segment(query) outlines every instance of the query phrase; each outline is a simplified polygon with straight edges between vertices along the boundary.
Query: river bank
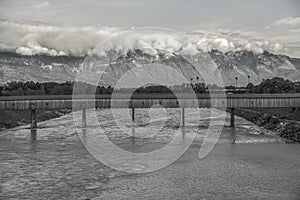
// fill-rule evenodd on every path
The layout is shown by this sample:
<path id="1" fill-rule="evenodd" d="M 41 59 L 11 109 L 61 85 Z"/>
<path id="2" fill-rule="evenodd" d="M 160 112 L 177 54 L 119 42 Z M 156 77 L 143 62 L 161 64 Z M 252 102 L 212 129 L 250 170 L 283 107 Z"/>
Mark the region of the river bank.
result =
<path id="1" fill-rule="evenodd" d="M 16 127 L 18 126 L 25 125 L 30 123 L 30 117 L 31 115 L 29 110 L 25 110 L 23 111 L 0 111 L 0 131 L 3 130 Z M 37 118 L 38 122 L 43 121 L 45 121 L 51 119 L 56 118 L 71 112 L 71 110 L 67 109 L 61 109 L 61 110 L 41 111 L 37 110 Z"/>
<path id="2" fill-rule="evenodd" d="M 292 114 L 289 110 L 285 109 L 283 110 L 277 109 L 236 109 L 235 114 L 248 120 L 254 123 L 259 126 L 261 126 L 267 129 L 275 132 L 281 137 L 287 139 L 291 141 L 300 143 L 300 122 L 298 118 L 299 110 L 293 111 Z"/>

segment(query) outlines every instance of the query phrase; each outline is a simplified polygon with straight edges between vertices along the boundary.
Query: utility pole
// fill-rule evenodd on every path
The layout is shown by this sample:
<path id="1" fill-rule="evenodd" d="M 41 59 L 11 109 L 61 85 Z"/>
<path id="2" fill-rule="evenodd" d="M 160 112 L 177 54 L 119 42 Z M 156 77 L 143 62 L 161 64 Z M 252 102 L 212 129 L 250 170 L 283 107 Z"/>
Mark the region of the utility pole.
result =
<path id="1" fill-rule="evenodd" d="M 248 93 L 250 93 L 250 75 L 248 75 Z"/>
<path id="2" fill-rule="evenodd" d="M 250 83 L 250 75 L 248 75 L 248 86 Z"/>
<path id="3" fill-rule="evenodd" d="M 235 86 L 235 90 L 236 92 L 237 88 L 238 77 L 235 77 L 235 81 L 236 81 Z"/>

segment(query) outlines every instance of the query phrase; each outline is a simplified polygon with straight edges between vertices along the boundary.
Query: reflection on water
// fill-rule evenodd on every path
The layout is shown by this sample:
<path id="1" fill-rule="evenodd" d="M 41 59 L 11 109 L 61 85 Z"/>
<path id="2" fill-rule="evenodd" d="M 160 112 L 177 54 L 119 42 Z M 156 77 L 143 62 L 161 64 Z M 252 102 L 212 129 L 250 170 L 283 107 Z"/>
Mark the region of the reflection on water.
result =
<path id="1" fill-rule="evenodd" d="M 126 119 L 118 116 L 114 116 L 110 109 L 101 109 L 96 111 L 98 121 L 94 122 L 90 119 L 90 115 L 87 115 L 87 128 L 75 128 L 72 114 L 68 114 L 64 116 L 44 122 L 40 122 L 37 127 L 44 127 L 37 130 L 37 142 L 42 141 L 49 141 L 54 142 L 58 140 L 73 141 L 78 141 L 77 132 L 81 134 L 84 141 L 91 142 L 97 141 L 96 138 L 102 140 L 101 137 L 108 138 L 113 144 L 126 151 L 137 153 L 145 153 L 159 150 L 171 143 L 176 135 L 184 142 L 192 138 L 194 133 L 198 133 L 192 145 L 201 145 L 204 139 L 211 141 L 213 138 L 207 136 L 207 132 L 210 122 L 214 122 L 211 128 L 212 134 L 216 134 L 216 128 L 222 126 L 222 111 L 214 110 L 215 115 L 211 117 L 211 109 L 200 109 L 200 119 L 196 117 L 199 113 L 191 109 L 186 109 L 185 113 L 186 117 L 185 123 L 185 127 L 181 127 L 181 109 L 167 109 L 161 114 L 159 109 L 153 109 L 150 114 L 148 109 L 135 109 L 135 122 L 133 123 L 130 116 Z M 229 144 L 231 145 L 249 143 L 249 144 L 262 143 L 285 142 L 274 133 L 261 128 L 242 118 L 236 116 L 236 122 L 237 126 L 234 128 L 229 127 L 229 116 L 228 114 L 226 124 L 218 140 L 218 144 Z M 0 137 L 7 139 L 15 139 L 30 140 L 30 131 L 27 126 L 23 126 L 0 132 Z M 122 116 L 122 112 L 129 113 L 127 109 L 120 109 L 119 115 Z M 98 134 L 101 130 L 105 134 Z"/>
<path id="2" fill-rule="evenodd" d="M 132 127 L 132 137 L 131 135 L 132 140 L 132 144 L 135 144 L 135 127 Z"/>
<path id="3" fill-rule="evenodd" d="M 31 140 L 33 143 L 36 139 L 37 135 L 37 129 L 35 128 L 36 129 L 32 129 L 30 130 L 31 134 Z"/>
<path id="4" fill-rule="evenodd" d="M 135 120 L 134 124 L 129 120 L 117 117 L 113 115 L 110 109 L 95 110 L 97 111 L 98 123 L 91 123 L 87 118 L 88 127 L 96 130 L 100 127 L 112 142 L 125 148 L 129 145 L 135 145 L 150 150 L 160 148 L 171 141 L 175 135 L 180 133 L 183 137 L 188 137 L 191 132 L 197 130 L 198 132 L 196 140 L 201 142 L 206 134 L 211 120 L 217 128 L 220 119 L 216 116 L 210 117 L 210 109 L 200 109 L 200 121 L 194 120 L 197 112 L 190 111 L 186 110 L 186 124 L 183 129 L 180 124 L 181 118 L 181 109 L 166 109 L 166 113 L 160 116 L 158 111 L 154 117 L 151 118 L 147 109 L 135 109 Z M 229 116 L 227 113 L 227 118 L 226 125 L 223 130 L 218 142 L 231 144 L 240 143 L 257 143 L 280 142 L 284 142 L 275 133 L 264 129 L 240 117 L 236 117 L 236 123 L 238 125 L 234 128 L 229 127 Z M 72 114 L 68 114 L 59 118 L 49 120 L 38 124 L 37 137 L 38 140 L 54 140 L 60 138 L 75 139 L 71 137 L 77 132 L 74 122 Z M 0 135 L 6 138 L 30 138 L 30 132 L 27 125 L 7 130 L 0 132 Z M 221 115 L 222 111 L 215 111 Z M 128 112 L 127 108 L 122 111 Z"/>
<path id="5" fill-rule="evenodd" d="M 60 140 L 69 141 L 79 141 L 77 134 L 81 135 L 84 144 L 90 144 L 93 146 L 91 149 L 100 153 L 107 152 L 111 142 L 121 149 L 129 152 L 138 153 L 144 153 L 153 152 L 163 149 L 166 145 L 170 145 L 174 149 L 185 145 L 194 138 L 194 134 L 197 133 L 193 145 L 198 145 L 198 150 L 205 139 L 212 143 L 214 138 L 207 136 L 208 129 L 211 124 L 212 135 L 218 135 L 217 132 L 222 125 L 222 115 L 227 114 L 220 111 L 214 110 L 215 115 L 211 116 L 211 109 L 200 109 L 200 121 L 198 112 L 192 109 L 185 109 L 185 127 L 181 127 L 181 109 L 165 109 L 164 113 L 160 114 L 159 109 L 154 110 L 149 114 L 148 109 L 135 109 L 135 119 L 134 124 L 131 120 L 131 116 L 127 119 L 122 117 L 122 112 L 128 113 L 128 109 L 119 109 L 119 116 L 113 115 L 112 110 L 108 109 L 96 110 L 97 117 L 95 121 L 91 120 L 87 110 L 87 128 L 77 128 L 74 123 L 72 114 L 68 114 L 62 117 L 39 123 L 38 126 L 43 128 L 37 130 L 37 143 L 43 141 L 55 142 Z M 234 145 L 238 143 L 262 143 L 285 142 L 273 133 L 258 127 L 252 123 L 236 116 L 236 122 L 237 126 L 233 128 L 225 126 L 218 140 L 218 144 L 227 144 Z M 0 132 L 1 138 L 10 139 L 30 139 L 30 132 L 27 125 Z M 227 119 L 226 124 L 230 124 Z"/>
<path id="6" fill-rule="evenodd" d="M 229 127 L 232 129 L 228 132 L 230 132 L 230 139 L 229 140 L 231 144 L 235 144 L 236 138 L 236 132 L 233 127 Z"/>

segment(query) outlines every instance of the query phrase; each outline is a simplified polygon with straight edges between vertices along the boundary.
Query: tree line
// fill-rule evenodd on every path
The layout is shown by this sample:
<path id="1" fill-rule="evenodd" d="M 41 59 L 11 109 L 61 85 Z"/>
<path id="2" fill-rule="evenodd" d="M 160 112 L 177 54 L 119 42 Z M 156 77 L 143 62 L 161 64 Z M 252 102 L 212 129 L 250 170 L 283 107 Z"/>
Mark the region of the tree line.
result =
<path id="1" fill-rule="evenodd" d="M 250 93 L 300 93 L 300 82 L 293 82 L 289 80 L 278 77 L 275 77 L 271 79 L 266 79 L 261 82 L 260 84 L 256 85 L 254 85 L 251 83 L 248 84 L 247 87 L 248 88 Z"/>
<path id="2" fill-rule="evenodd" d="M 0 96 L 12 96 L 35 95 L 72 95 L 75 82 L 67 81 L 63 83 L 51 82 L 40 82 L 26 81 L 28 82 L 12 81 L 14 82 L 9 82 L 4 85 L 0 86 Z M 256 85 L 250 83 L 246 86 L 237 88 L 234 86 L 229 86 L 225 87 L 225 91 L 231 91 L 239 93 L 300 93 L 300 82 L 294 82 L 277 77 L 263 80 L 260 84 Z M 149 86 L 141 87 L 135 90 L 135 93 L 163 93 L 182 92 L 186 92 L 191 88 L 197 93 L 207 93 L 211 90 L 224 90 L 224 88 L 221 88 L 216 85 L 208 85 L 198 82 L 184 83 L 180 85 L 176 85 L 169 88 L 162 86 Z M 76 88 L 82 88 L 85 92 L 87 89 L 91 92 L 96 91 L 95 94 L 112 94 L 114 88 L 110 86 L 97 86 L 90 85 L 86 83 L 76 83 L 78 87 Z M 124 92 L 129 91 L 129 89 L 119 89 L 119 92 Z"/>

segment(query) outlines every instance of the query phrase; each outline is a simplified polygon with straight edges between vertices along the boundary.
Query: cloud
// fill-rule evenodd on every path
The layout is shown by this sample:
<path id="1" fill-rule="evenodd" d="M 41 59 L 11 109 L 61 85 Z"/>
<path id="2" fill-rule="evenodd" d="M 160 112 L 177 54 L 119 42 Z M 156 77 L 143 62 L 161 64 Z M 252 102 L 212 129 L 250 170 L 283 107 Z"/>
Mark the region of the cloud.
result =
<path id="1" fill-rule="evenodd" d="M 116 35 L 125 30 L 132 30 L 129 28 L 114 28 L 91 26 L 83 26 L 79 27 L 71 26 L 56 26 L 44 24 L 30 23 L 20 23 L 8 21 L 0 21 L 0 51 L 12 51 L 24 55 L 28 55 L 45 54 L 53 56 L 64 55 L 82 56 L 87 55 L 94 49 L 96 45 L 103 41 Z M 177 52 L 194 55 L 201 51 L 209 51 L 212 49 L 217 49 L 224 52 L 231 51 L 248 50 L 259 54 L 266 50 L 276 53 L 284 50 L 283 45 L 278 43 L 272 43 L 263 39 L 257 39 L 241 33 L 222 30 L 217 30 L 212 32 L 204 31 L 194 31 L 185 33 L 188 39 L 167 33 L 156 31 L 130 34 L 128 38 L 124 39 L 120 39 L 111 43 L 107 43 L 106 50 L 113 49 L 119 51 L 126 51 L 129 49 L 142 49 L 146 54 L 155 55 L 162 51 L 167 52 Z"/>
<path id="2" fill-rule="evenodd" d="M 296 29 L 290 29 L 289 32 L 296 33 L 300 33 L 300 28 Z"/>
<path id="3" fill-rule="evenodd" d="M 275 53 L 279 52 L 283 50 L 283 45 L 276 43 L 272 43 L 268 41 L 263 39 L 259 39 L 248 36 L 238 32 L 231 32 L 227 30 L 226 31 L 222 31 L 210 32 L 198 31 L 191 34 L 192 39 L 197 42 L 197 47 L 205 51 L 208 51 L 212 49 L 216 49 L 220 50 L 224 52 L 229 51 L 236 51 L 245 50 L 252 51 L 255 53 L 259 54 L 265 51 L 270 51 Z"/>
<path id="4" fill-rule="evenodd" d="M 0 50 L 5 51 L 10 50 L 25 55 L 46 54 L 54 56 L 64 54 L 66 55 L 83 56 L 87 54 L 89 50 L 95 47 L 95 45 L 108 38 L 113 36 L 120 31 L 119 29 L 102 27 L 64 27 L 41 24 L 33 23 L 19 23 L 7 21 L 0 21 Z"/>
<path id="5" fill-rule="evenodd" d="M 293 27 L 300 26 L 300 17 L 287 17 L 282 19 L 281 19 L 275 22 L 274 24 L 277 26 L 291 26 Z"/>
<path id="6" fill-rule="evenodd" d="M 50 6 L 50 3 L 47 1 L 45 2 L 31 6 L 34 8 L 45 8 Z"/>

